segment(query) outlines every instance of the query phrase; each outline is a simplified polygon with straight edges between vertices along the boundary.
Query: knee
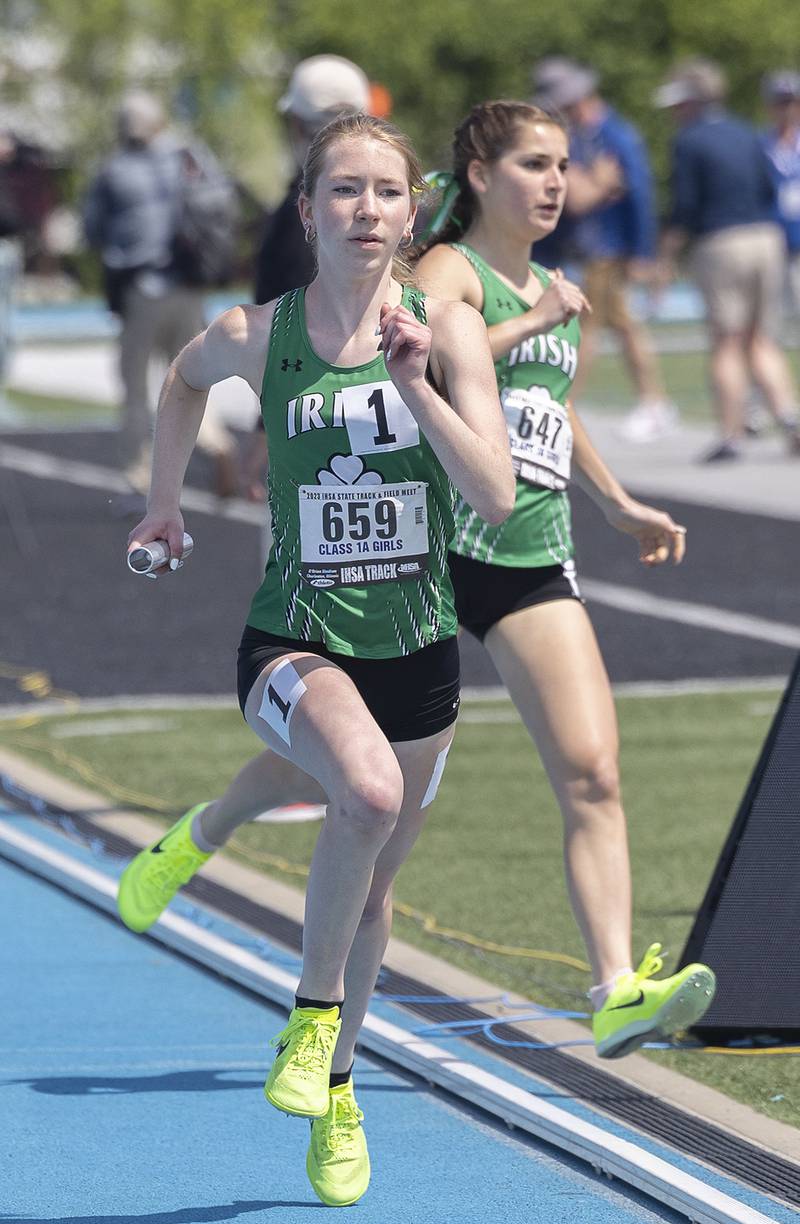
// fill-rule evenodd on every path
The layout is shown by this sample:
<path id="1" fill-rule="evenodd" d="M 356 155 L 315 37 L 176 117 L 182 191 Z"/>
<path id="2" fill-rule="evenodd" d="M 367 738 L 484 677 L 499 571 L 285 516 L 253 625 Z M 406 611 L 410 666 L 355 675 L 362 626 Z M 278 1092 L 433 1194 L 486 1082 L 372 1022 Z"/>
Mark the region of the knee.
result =
<path id="1" fill-rule="evenodd" d="M 385 921 L 392 911 L 392 884 L 377 886 L 373 883 L 362 914 L 361 923 L 366 924 Z"/>
<path id="2" fill-rule="evenodd" d="M 576 808 L 596 807 L 620 803 L 620 781 L 618 759 L 615 751 L 606 749 L 598 749 L 585 757 L 571 781 L 566 786 L 571 805 Z"/>
<path id="3" fill-rule="evenodd" d="M 349 783 L 329 810 L 338 824 L 354 834 L 369 838 L 375 838 L 384 843 L 391 834 L 396 824 L 403 800 L 403 783 L 401 770 L 388 764 L 383 767 L 374 767 Z"/>

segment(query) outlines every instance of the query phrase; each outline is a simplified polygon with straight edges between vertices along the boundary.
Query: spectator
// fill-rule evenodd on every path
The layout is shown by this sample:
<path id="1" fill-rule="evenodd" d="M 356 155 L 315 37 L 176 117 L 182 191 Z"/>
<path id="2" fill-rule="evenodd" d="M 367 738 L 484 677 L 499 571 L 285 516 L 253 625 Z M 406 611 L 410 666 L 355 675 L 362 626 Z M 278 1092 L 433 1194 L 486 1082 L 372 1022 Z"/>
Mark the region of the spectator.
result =
<path id="1" fill-rule="evenodd" d="M 785 432 L 792 453 L 800 453 L 797 418 L 797 393 L 787 360 L 777 341 L 784 283 L 784 241 L 775 219 L 775 190 L 768 160 L 756 130 L 724 109 L 726 79 L 716 63 L 696 58 L 680 64 L 654 97 L 656 105 L 670 110 L 678 129 L 673 148 L 672 190 L 673 200 L 670 224 L 662 239 L 663 278 L 671 275 L 674 259 L 688 238 L 694 239 L 694 272 L 705 301 L 711 341 L 710 375 L 720 439 L 703 458 L 707 463 L 740 458 L 747 395 L 751 376 L 763 392 L 768 408 Z"/>
<path id="2" fill-rule="evenodd" d="M 362 70 L 348 59 L 334 55 L 317 55 L 296 64 L 285 93 L 278 102 L 278 109 L 284 115 L 294 164 L 293 178 L 282 201 L 268 222 L 256 260 L 254 298 L 255 304 L 263 304 L 279 297 L 286 291 L 309 284 L 316 271 L 315 258 L 299 216 L 298 203 L 304 161 L 312 140 L 318 131 L 339 114 L 373 110 L 370 82 Z M 266 464 L 263 439 L 263 422 L 259 416 L 254 435 L 247 449 L 244 462 L 246 492 L 252 500 L 264 500 L 263 476 Z M 385 111 L 389 95 L 384 89 L 379 110 Z"/>
<path id="3" fill-rule="evenodd" d="M 22 262 L 19 238 L 22 228 L 22 219 L 8 180 L 8 168 L 16 154 L 16 141 L 12 133 L 0 129 L 0 394 L 4 386 L 10 346 L 10 329 L 14 287 Z"/>
<path id="4" fill-rule="evenodd" d="M 186 248 L 178 242 L 182 208 L 190 176 L 223 175 L 206 151 L 182 141 L 166 129 L 166 116 L 157 98 L 137 90 L 124 96 L 117 114 L 118 148 L 108 157 L 90 184 L 84 207 L 84 227 L 88 242 L 101 252 L 108 306 L 121 317 L 120 371 L 125 393 L 120 434 L 120 457 L 133 490 L 146 493 L 149 481 L 153 405 L 148 387 L 148 370 L 152 356 L 159 355 L 168 362 L 204 327 L 204 289 L 193 281 Z M 226 497 L 239 488 L 235 440 L 214 413 L 201 427 L 197 444 L 215 459 L 217 492 Z"/>
<path id="5" fill-rule="evenodd" d="M 772 164 L 776 182 L 778 219 L 783 227 L 787 244 L 789 297 L 794 317 L 800 317 L 800 73 L 792 71 L 779 71 L 765 77 L 762 88 L 764 99 L 770 111 L 772 126 L 765 134 L 765 148 Z"/>
<path id="6" fill-rule="evenodd" d="M 370 83 L 362 70 L 349 60 L 333 55 L 318 55 L 302 61 L 294 68 L 287 90 L 278 103 L 279 110 L 285 117 L 294 165 L 293 177 L 283 200 L 269 220 L 256 261 L 255 302 L 262 305 L 289 290 L 310 283 L 315 271 L 314 255 L 306 241 L 297 206 L 302 164 L 314 135 L 326 124 L 342 112 L 370 111 Z"/>
<path id="7" fill-rule="evenodd" d="M 656 236 L 652 177 L 645 147 L 637 130 L 617 114 L 600 95 L 596 73 L 570 60 L 555 57 L 541 62 L 533 72 L 539 102 L 566 115 L 570 124 L 570 161 L 566 210 L 574 220 L 572 239 L 578 257 L 584 264 L 584 288 L 594 313 L 582 319 L 583 336 L 581 364 L 574 389 L 576 396 L 585 384 L 600 327 L 609 326 L 617 336 L 637 394 L 637 404 L 622 426 L 623 437 L 644 443 L 668 433 L 676 425 L 677 411 L 668 399 L 656 355 L 646 328 L 630 313 L 627 298 L 631 282 L 650 280 L 654 271 Z"/>

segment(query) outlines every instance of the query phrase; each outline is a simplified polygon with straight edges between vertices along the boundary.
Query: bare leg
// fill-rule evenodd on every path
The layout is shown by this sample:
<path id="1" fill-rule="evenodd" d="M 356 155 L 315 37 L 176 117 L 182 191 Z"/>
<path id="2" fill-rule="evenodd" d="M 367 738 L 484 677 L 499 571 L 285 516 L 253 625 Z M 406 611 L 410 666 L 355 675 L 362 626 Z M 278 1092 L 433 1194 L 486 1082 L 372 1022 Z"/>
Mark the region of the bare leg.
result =
<path id="1" fill-rule="evenodd" d="M 745 337 L 738 333 L 713 336 L 710 360 L 710 374 L 716 415 L 724 439 L 738 440 L 743 433 L 744 408 L 749 382 L 749 367 L 747 358 Z"/>
<path id="2" fill-rule="evenodd" d="M 261 812 L 268 808 L 292 802 L 325 803 L 327 798 L 320 784 L 293 763 L 269 749 L 264 751 L 243 767 L 220 798 L 203 810 L 200 816 L 200 830 L 205 840 L 214 846 L 222 846 L 240 825 L 254 819 Z"/>
<path id="3" fill-rule="evenodd" d="M 394 752 L 367 709 L 351 680 L 336 666 L 309 654 L 288 655 L 306 690 L 295 700 L 289 725 L 291 744 L 287 744 L 259 713 L 264 692 L 272 671 L 283 658 L 266 668 L 252 688 L 244 711 L 249 725 L 269 747 L 315 778 L 328 796 L 327 815 L 314 852 L 307 891 L 304 930 L 303 971 L 298 991 L 303 996 L 334 1001 L 343 997 L 345 964 L 370 888 L 375 861 L 394 828 L 403 800 L 403 776 Z M 243 769 L 215 806 L 221 829 L 234 827 L 264 802 L 258 784 L 265 777 L 263 757 Z M 216 827 L 213 812 L 208 831 Z"/>
<path id="4" fill-rule="evenodd" d="M 420 807 L 439 755 L 452 742 L 454 726 L 428 739 L 392 744 L 404 776 L 404 802 L 395 830 L 378 857 L 368 898 L 348 958 L 345 979 L 345 1005 L 342 1015 L 342 1026 L 333 1060 L 333 1072 L 346 1072 L 351 1065 L 357 1040 L 381 966 L 392 926 L 392 887 L 395 876 L 410 852 L 424 824 L 428 809 Z"/>
<path id="5" fill-rule="evenodd" d="M 667 396 L 659 365 L 648 331 L 636 319 L 628 318 L 624 325 L 618 326 L 615 330 L 621 344 L 624 358 L 639 399 L 643 401 L 665 401 Z"/>
<path id="6" fill-rule="evenodd" d="M 593 629 L 583 606 L 576 601 L 562 600 L 525 609 L 501 619 L 487 634 L 486 646 L 540 753 L 564 818 L 566 875 L 572 907 L 586 946 L 596 984 L 608 981 L 617 971 L 631 964 L 631 888 L 626 825 L 619 788 L 617 723 L 612 695 Z"/>
<path id="7" fill-rule="evenodd" d="M 581 317 L 581 334 L 580 353 L 575 378 L 571 386 L 570 397 L 573 401 L 579 401 L 587 385 L 589 373 L 597 351 L 598 335 L 599 329 L 592 320 L 592 316 L 585 313 Z"/>
<path id="8" fill-rule="evenodd" d="M 798 393 L 791 369 L 784 352 L 776 342 L 764 332 L 757 331 L 750 337 L 749 352 L 750 364 L 753 376 L 763 392 L 771 413 L 779 423 L 786 423 L 793 420 L 798 404 Z"/>

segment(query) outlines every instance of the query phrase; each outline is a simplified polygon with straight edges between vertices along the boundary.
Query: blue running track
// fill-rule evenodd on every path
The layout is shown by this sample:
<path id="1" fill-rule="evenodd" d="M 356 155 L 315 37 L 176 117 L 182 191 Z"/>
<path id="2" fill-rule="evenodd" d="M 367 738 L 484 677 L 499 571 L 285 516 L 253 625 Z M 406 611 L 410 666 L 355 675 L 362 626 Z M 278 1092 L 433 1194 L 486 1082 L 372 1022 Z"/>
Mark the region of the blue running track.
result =
<path id="1" fill-rule="evenodd" d="M 0 1149 L 4 1168 L 0 1220 L 72 1224 L 184 1224 L 236 1220 L 280 1224 L 315 1219 L 322 1208 L 307 1183 L 304 1168 L 307 1124 L 272 1111 L 261 1096 L 270 1038 L 283 1020 L 271 1007 L 150 940 L 130 934 L 117 921 L 0 858 L 0 918 L 4 1001 L 0 1053 Z M 627 1224 L 677 1220 L 676 1216 L 462 1109 L 417 1083 L 361 1057 L 355 1073 L 373 1160 L 373 1185 L 359 1205 L 339 1212 L 364 1224 L 484 1224 L 531 1221 Z"/>

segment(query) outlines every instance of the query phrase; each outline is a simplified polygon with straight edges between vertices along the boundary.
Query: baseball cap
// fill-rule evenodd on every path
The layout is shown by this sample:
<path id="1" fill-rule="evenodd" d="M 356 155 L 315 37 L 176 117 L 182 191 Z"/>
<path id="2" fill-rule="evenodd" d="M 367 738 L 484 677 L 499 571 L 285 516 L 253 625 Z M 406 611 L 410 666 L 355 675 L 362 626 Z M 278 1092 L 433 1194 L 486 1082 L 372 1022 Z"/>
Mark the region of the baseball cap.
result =
<path id="1" fill-rule="evenodd" d="M 800 73 L 790 70 L 781 70 L 769 74 L 764 77 L 762 84 L 762 92 L 764 99 L 768 102 L 787 100 L 800 99 Z"/>
<path id="2" fill-rule="evenodd" d="M 562 109 L 576 104 L 593 94 L 598 84 L 598 76 L 593 70 L 563 57 L 553 56 L 540 61 L 533 71 L 533 81 L 535 92 L 534 101 L 541 105 Z"/>
<path id="3" fill-rule="evenodd" d="M 291 114 L 304 121 L 314 121 L 346 111 L 365 111 L 369 108 L 370 90 L 368 78 L 358 66 L 345 58 L 333 55 L 320 55 L 303 60 L 295 67 L 285 93 L 278 102 L 279 112 Z"/>
<path id="4" fill-rule="evenodd" d="M 697 59 L 687 62 L 676 69 L 664 84 L 655 91 L 653 99 L 655 107 L 664 109 L 680 105 L 687 102 L 709 103 L 721 100 L 724 96 L 726 87 L 725 77 L 721 69 L 710 61 Z"/>
<path id="5" fill-rule="evenodd" d="M 156 97 L 142 90 L 132 90 L 123 96 L 117 110 L 117 122 L 120 133 L 123 139 L 148 142 L 164 127 L 166 118 L 162 105 Z"/>

